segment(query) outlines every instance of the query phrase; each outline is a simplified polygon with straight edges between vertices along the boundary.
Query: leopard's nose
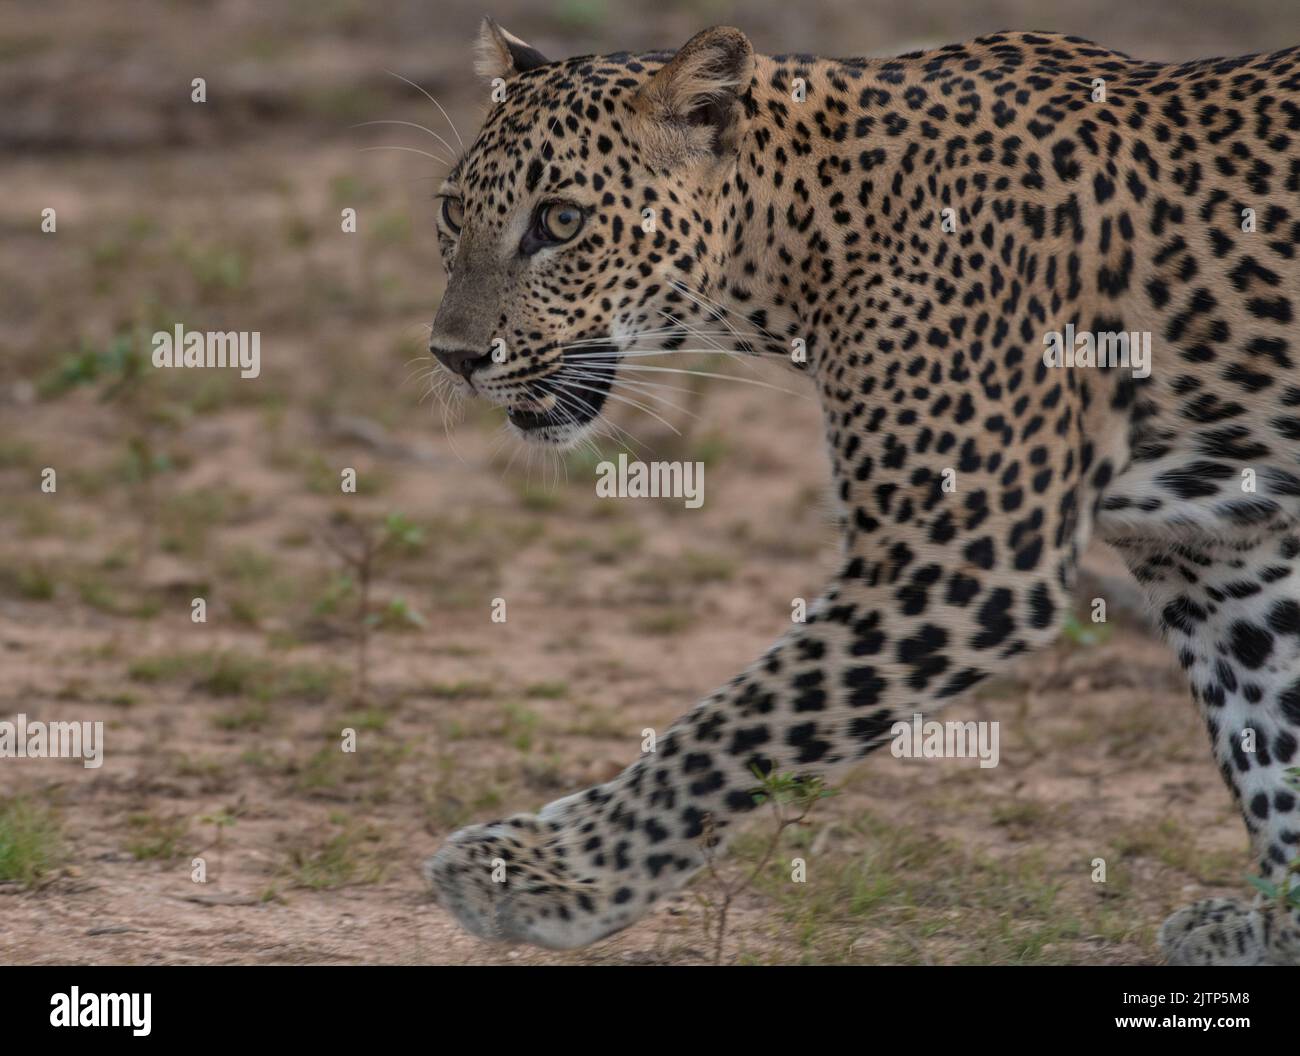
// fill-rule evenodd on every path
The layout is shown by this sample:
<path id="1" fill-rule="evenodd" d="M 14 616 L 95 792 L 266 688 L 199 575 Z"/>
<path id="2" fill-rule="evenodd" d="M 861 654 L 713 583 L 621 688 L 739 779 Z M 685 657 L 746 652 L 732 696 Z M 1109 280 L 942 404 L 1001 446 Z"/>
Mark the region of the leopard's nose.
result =
<path id="1" fill-rule="evenodd" d="M 468 381 L 475 370 L 487 364 L 489 357 L 488 353 L 469 348 L 448 346 L 430 343 L 430 351 L 438 361 L 454 373 L 461 375 Z"/>

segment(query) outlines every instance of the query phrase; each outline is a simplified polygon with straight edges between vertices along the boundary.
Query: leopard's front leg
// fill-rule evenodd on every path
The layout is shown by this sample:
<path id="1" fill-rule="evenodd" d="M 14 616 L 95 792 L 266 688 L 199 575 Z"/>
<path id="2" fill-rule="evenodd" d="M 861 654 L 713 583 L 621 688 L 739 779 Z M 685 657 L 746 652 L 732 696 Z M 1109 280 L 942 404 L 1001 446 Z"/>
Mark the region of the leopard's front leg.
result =
<path id="1" fill-rule="evenodd" d="M 888 740 L 893 722 L 932 712 L 1024 650 L 1053 639 L 1069 605 L 1065 590 L 1074 539 L 1045 532 L 1018 532 L 1022 545 L 1043 544 L 1032 569 L 1001 568 L 993 575 L 970 562 L 970 537 L 949 544 L 872 536 L 874 558 L 850 557 L 803 624 L 786 633 L 753 665 L 670 727 L 656 746 L 610 782 L 550 803 L 538 812 L 460 830 L 427 862 L 426 871 L 441 903 L 470 931 L 484 938 L 562 948 L 579 947 L 628 926 L 703 866 L 706 817 L 721 839 L 755 806 L 756 771 L 830 777 Z M 975 541 L 999 545 L 981 532 Z"/>

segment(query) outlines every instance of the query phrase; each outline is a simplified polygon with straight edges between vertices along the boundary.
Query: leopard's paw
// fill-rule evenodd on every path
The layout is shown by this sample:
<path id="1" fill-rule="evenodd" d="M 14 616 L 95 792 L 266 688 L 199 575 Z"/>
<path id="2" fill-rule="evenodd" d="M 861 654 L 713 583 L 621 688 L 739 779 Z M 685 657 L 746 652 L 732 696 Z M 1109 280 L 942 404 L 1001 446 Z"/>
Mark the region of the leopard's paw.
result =
<path id="1" fill-rule="evenodd" d="M 1171 965 L 1271 965 L 1300 963 L 1300 936 L 1292 920 L 1279 924 L 1273 906 L 1251 907 L 1230 899 L 1215 898 L 1201 901 L 1177 911 L 1164 922 L 1159 932 L 1159 944 Z"/>
<path id="2" fill-rule="evenodd" d="M 579 867 L 571 826 L 542 816 L 522 814 L 504 820 L 460 829 L 425 864 L 425 872 L 438 900 L 470 932 L 486 940 L 510 943 L 523 942 L 554 949 L 571 949 L 589 944 L 623 927 L 635 919 L 622 888 L 608 883 L 607 874 Z"/>

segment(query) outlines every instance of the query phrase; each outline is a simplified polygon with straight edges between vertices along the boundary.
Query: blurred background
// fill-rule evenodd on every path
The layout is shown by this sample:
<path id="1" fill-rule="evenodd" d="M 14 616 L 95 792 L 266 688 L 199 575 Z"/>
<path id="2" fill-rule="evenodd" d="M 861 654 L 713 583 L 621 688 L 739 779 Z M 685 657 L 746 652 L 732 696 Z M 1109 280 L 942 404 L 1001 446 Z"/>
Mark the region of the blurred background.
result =
<path id="1" fill-rule="evenodd" d="M 798 379 L 703 363 L 667 404 L 616 414 L 641 456 L 705 462 L 706 504 L 595 500 L 592 451 L 545 458 L 504 436 L 500 411 L 472 404 L 453 414 L 429 393 L 423 342 L 443 287 L 431 197 L 446 166 L 430 156 L 474 135 L 487 98 L 471 70 L 473 41 L 485 13 L 550 56 L 675 47 L 711 23 L 742 27 L 759 50 L 883 56 L 1007 28 L 1070 31 L 1142 58 L 1172 60 L 1282 48 L 1300 39 L 1295 0 L 966 0 L 634 3 L 628 0 L 453 2 L 9 2 L 0 18 L 0 718 L 105 721 L 105 765 L 0 759 L 0 961 L 693 961 L 715 957 L 707 890 L 597 949 L 568 955 L 490 950 L 460 934 L 426 897 L 415 867 L 455 826 L 536 805 L 616 773 L 638 751 L 641 729 L 665 725 L 750 660 L 788 623 L 791 599 L 815 595 L 835 544 L 822 498 L 825 468 L 816 403 L 744 383 L 745 378 L 797 390 Z M 809 885 L 764 875 L 738 896 L 722 955 L 729 961 L 1110 962 L 1154 959 L 1153 926 L 1176 904 L 1242 884 L 1245 845 L 1174 665 L 1141 627 L 1116 620 L 1113 634 L 1079 627 L 959 713 L 1004 722 L 1000 768 L 878 759 L 785 840 L 812 857 Z M 180 323 L 190 329 L 260 331 L 262 375 L 151 369 L 149 335 Z M 1113 864 L 1108 885 L 1091 884 L 1086 863 L 1100 854 Z M 357 730 L 357 752 L 340 752 L 341 729 Z M 508 604 L 506 624 L 489 620 L 496 597 Z M 343 470 L 356 469 L 357 493 L 341 492 Z M 356 233 L 341 230 L 343 209 L 356 209 Z M 192 881 L 193 859 L 204 858 L 207 883 Z"/>

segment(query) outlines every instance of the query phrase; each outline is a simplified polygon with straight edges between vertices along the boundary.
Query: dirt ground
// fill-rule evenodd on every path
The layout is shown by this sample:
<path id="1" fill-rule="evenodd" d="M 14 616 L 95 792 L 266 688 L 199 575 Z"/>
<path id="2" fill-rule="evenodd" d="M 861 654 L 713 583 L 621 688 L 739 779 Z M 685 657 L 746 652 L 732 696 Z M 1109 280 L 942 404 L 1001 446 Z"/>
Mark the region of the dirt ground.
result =
<path id="1" fill-rule="evenodd" d="M 679 408 L 621 409 L 616 421 L 658 458 L 704 461 L 708 501 L 697 511 L 668 500 L 597 500 L 590 454 L 546 460 L 507 441 L 498 412 L 472 405 L 453 415 L 428 396 L 418 357 L 443 284 L 432 228 L 436 141 L 410 125 L 351 126 L 370 120 L 419 122 L 454 144 L 452 125 L 402 75 L 434 94 L 467 140 L 485 100 L 467 65 L 479 6 L 459 3 L 11 5 L 0 19 L 0 187 L 0 717 L 105 723 L 105 763 L 0 759 L 0 963 L 698 963 L 713 960 L 715 909 L 763 855 L 774 825 L 762 816 L 721 863 L 658 915 L 576 954 L 489 947 L 462 933 L 428 896 L 417 867 L 455 827 L 542 803 L 613 775 L 637 753 L 643 728 L 661 729 L 759 653 L 789 621 L 791 598 L 814 596 L 833 553 L 817 407 L 795 376 L 703 363 L 728 378 L 684 377 Z M 1242 894 L 1249 866 L 1244 838 L 1173 660 L 1105 578 L 1112 619 L 1100 629 L 1088 622 L 945 717 L 1001 722 L 1001 765 L 874 757 L 782 839 L 770 865 L 736 895 L 720 958 L 727 963 L 1155 963 L 1154 929 L 1174 907 L 1214 894 Z M 883 53 L 1005 28 L 1065 29 L 1153 59 L 1244 52 L 1295 42 L 1292 1 L 1038 4 L 673 3 L 572 0 L 540 10 L 509 0 L 490 12 L 514 32 L 555 53 L 676 45 L 708 23 L 741 25 L 761 50 Z M 247 381 L 219 371 L 132 372 L 152 332 L 173 326 L 261 331 L 262 376 Z M 379 546 L 368 581 L 336 551 L 365 539 Z M 1100 549 L 1088 557 L 1103 578 L 1118 570 Z M 807 883 L 791 883 L 788 861 L 807 860 Z M 206 78 L 207 103 L 191 102 L 192 78 Z M 344 208 L 357 209 L 357 233 L 340 230 Z M 56 209 L 57 232 L 40 232 L 44 208 Z M 357 494 L 339 489 L 347 468 L 357 471 Z M 506 600 L 507 622 L 491 622 L 494 598 Z M 356 731 L 356 752 L 339 749 L 343 729 Z"/>

